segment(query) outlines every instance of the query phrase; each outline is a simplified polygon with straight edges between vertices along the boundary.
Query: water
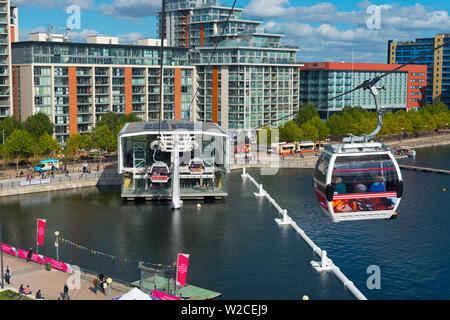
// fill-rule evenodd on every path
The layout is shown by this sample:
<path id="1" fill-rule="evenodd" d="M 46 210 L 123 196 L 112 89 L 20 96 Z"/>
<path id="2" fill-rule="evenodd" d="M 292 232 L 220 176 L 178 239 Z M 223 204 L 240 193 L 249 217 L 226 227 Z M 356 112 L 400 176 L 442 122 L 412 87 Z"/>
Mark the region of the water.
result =
<path id="1" fill-rule="evenodd" d="M 222 299 L 300 299 L 305 293 L 312 299 L 354 299 L 333 274 L 319 274 L 311 268 L 309 261 L 318 259 L 291 227 L 278 227 L 273 220 L 277 215 L 266 199 L 257 199 L 252 195 L 256 190 L 248 181 L 243 183 L 238 171 L 234 171 L 230 176 L 230 196 L 228 200 L 202 204 L 201 210 L 196 208 L 196 202 L 186 202 L 182 211 L 172 212 L 167 205 L 156 205 L 123 203 L 117 190 L 98 190 L 94 188 L 73 191 L 30 195 L 0 200 L 0 218 L 5 242 L 24 249 L 35 245 L 36 218 L 47 218 L 46 244 L 39 249 L 41 254 L 56 257 L 53 232 L 59 230 L 62 237 L 102 252 L 139 261 L 168 264 L 175 262 L 177 252 L 192 254 L 188 274 L 188 283 L 223 293 Z M 281 170 L 276 176 L 261 176 L 257 169 L 249 171 L 293 218 L 318 246 L 327 251 L 329 256 L 368 299 L 450 299 L 450 277 L 446 269 L 450 262 L 449 208 L 450 176 L 418 172 L 404 171 L 405 191 L 396 220 L 385 220 L 333 223 L 320 212 L 312 190 L 312 170 L 304 169 Z M 128 281 L 139 280 L 139 275 L 135 263 L 116 262 L 107 258 L 94 256 L 60 243 L 60 260 Z M 418 149 L 416 160 L 404 159 L 425 166 L 446 168 L 450 147 Z M 368 276 L 367 268 L 372 265 L 380 266 L 381 273 L 381 290 L 369 290 L 366 285 Z"/>

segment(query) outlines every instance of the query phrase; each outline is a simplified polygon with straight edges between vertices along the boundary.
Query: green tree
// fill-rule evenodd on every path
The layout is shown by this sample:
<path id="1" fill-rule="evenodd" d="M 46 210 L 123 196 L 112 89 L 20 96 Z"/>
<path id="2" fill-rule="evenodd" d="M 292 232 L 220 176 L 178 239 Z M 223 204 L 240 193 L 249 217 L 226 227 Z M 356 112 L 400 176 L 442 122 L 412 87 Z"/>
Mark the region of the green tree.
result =
<path id="1" fill-rule="evenodd" d="M 57 153 L 61 148 L 61 147 L 58 142 L 58 140 L 51 135 L 46 132 L 39 138 L 37 145 L 38 147 L 38 151 L 40 154 L 47 155 L 53 153 Z"/>
<path id="2" fill-rule="evenodd" d="M 27 159 L 33 154 L 34 150 L 34 140 L 30 133 L 25 130 L 21 129 L 15 129 L 9 137 L 5 140 L 4 151 L 8 158 L 16 160 L 16 165 L 18 170 L 18 164 L 21 159 Z"/>
<path id="3" fill-rule="evenodd" d="M 27 118 L 24 123 L 24 128 L 33 136 L 36 141 L 45 133 L 47 133 L 52 136 L 54 132 L 54 124 L 50 120 L 50 119 L 45 113 L 40 112 L 36 114 Z"/>
<path id="4" fill-rule="evenodd" d="M 320 118 L 319 114 L 316 108 L 310 103 L 307 104 L 299 108 L 299 111 L 295 117 L 293 122 L 300 128 L 302 125 L 315 117 L 319 117 Z"/>
<path id="5" fill-rule="evenodd" d="M 320 140 L 324 140 L 329 136 L 330 132 L 329 128 L 327 126 L 324 121 L 323 121 L 318 117 L 316 116 L 304 124 L 309 124 L 313 126 L 317 129 L 318 132 L 317 139 L 312 139 L 315 141 Z"/>
<path id="6" fill-rule="evenodd" d="M 288 121 L 279 127 L 280 142 L 288 142 L 288 143 L 300 141 L 302 133 L 300 129 L 296 124 L 291 121 Z"/>
<path id="7" fill-rule="evenodd" d="M 63 151 L 64 155 L 68 157 L 73 157 L 74 163 L 75 163 L 76 158 L 80 150 L 80 147 L 82 143 L 82 139 L 80 134 L 76 133 L 77 134 L 72 134 L 66 142 L 66 145 Z"/>
<path id="8" fill-rule="evenodd" d="M 92 143 L 93 147 L 101 151 L 106 151 L 104 152 L 112 151 L 116 149 L 117 145 L 116 143 L 117 139 L 114 139 L 114 137 L 111 131 L 106 124 L 101 126 L 96 128 L 94 132 L 92 134 Z"/>
<path id="9" fill-rule="evenodd" d="M 11 116 L 4 118 L 4 120 L 0 121 L 0 142 L 3 143 L 3 139 L 6 139 L 5 140 L 11 135 L 14 130 L 19 129 L 23 129 L 23 124 L 18 120 L 14 117 Z"/>
<path id="10" fill-rule="evenodd" d="M 318 129 L 314 125 L 309 122 L 307 122 L 300 127 L 300 140 L 305 141 L 315 141 L 319 140 L 319 133 Z"/>
<path id="11" fill-rule="evenodd" d="M 109 129 L 112 132 L 117 130 L 117 128 L 120 124 L 119 116 L 115 113 L 114 112 L 110 112 L 101 116 L 101 120 L 97 121 L 96 126 L 96 128 L 106 125 Z"/>

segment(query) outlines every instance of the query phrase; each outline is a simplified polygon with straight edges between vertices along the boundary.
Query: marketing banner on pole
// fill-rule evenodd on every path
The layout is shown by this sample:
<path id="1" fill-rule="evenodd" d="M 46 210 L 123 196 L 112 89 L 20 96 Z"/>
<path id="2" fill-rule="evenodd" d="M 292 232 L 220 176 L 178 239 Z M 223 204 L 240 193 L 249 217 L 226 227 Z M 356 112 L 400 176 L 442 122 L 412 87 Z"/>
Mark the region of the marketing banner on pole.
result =
<path id="1" fill-rule="evenodd" d="M 38 219 L 37 222 L 37 244 L 40 246 L 42 246 L 44 242 L 45 229 L 46 221 L 45 219 Z"/>
<path id="2" fill-rule="evenodd" d="M 187 254 L 178 254 L 177 268 L 176 283 L 179 286 L 185 286 L 186 284 L 186 279 L 188 267 L 189 259 L 189 255 Z"/>

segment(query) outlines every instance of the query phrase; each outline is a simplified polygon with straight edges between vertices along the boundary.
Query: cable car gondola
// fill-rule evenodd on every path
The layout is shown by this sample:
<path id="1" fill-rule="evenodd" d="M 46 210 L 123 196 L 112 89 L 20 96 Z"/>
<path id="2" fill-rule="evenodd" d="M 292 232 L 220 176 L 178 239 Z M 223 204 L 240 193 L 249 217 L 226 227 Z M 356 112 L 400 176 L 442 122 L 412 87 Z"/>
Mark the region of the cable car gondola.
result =
<path id="1" fill-rule="evenodd" d="M 164 183 L 164 184 L 168 182 L 170 177 L 169 176 L 170 172 L 168 167 L 166 163 L 162 162 L 157 162 L 152 165 L 150 172 L 150 178 L 152 183 Z"/>
<path id="2" fill-rule="evenodd" d="M 315 194 L 320 206 L 334 222 L 356 220 L 381 219 L 387 219 L 396 217 L 395 213 L 399 205 L 403 192 L 403 183 L 400 169 L 394 157 L 386 145 L 370 141 L 382 128 L 382 110 L 379 103 L 378 91 L 374 84 L 379 80 L 375 79 L 365 83 L 364 89 L 370 89 L 375 99 L 378 113 L 378 126 L 371 134 L 360 137 L 351 136 L 344 139 L 342 144 L 326 146 L 316 164 L 313 180 Z"/>

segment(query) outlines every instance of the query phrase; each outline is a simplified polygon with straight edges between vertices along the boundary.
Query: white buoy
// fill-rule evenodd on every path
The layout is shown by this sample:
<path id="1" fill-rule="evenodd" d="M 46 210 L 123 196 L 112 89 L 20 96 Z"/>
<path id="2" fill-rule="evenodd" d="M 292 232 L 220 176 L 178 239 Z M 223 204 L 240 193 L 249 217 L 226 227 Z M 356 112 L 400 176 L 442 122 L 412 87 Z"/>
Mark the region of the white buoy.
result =
<path id="1" fill-rule="evenodd" d="M 197 205 L 197 208 L 201 208 L 201 204 L 199 202 Z"/>
<path id="2" fill-rule="evenodd" d="M 305 294 L 302 298 L 302 300 L 309 300 L 309 297 L 306 295 Z"/>

